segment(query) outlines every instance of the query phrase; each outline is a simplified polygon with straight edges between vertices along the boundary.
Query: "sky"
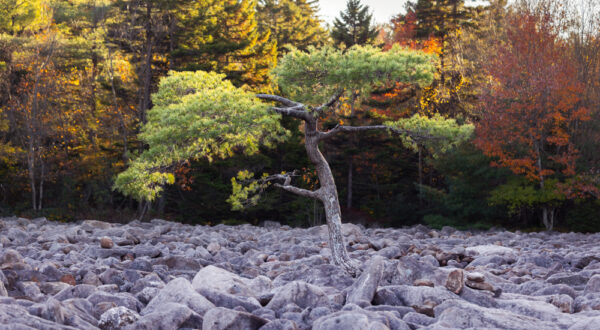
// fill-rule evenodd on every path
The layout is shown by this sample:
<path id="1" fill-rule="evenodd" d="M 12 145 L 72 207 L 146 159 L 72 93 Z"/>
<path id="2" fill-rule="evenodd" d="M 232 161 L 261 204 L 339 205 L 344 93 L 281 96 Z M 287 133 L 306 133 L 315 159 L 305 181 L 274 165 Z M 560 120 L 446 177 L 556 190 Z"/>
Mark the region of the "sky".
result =
<path id="1" fill-rule="evenodd" d="M 374 23 L 388 23 L 392 17 L 404 11 L 405 3 L 409 0 L 362 0 L 361 3 L 368 6 L 373 14 Z M 345 9 L 347 0 L 320 0 L 319 3 L 321 17 L 325 23 L 332 23 L 335 18 L 339 16 L 340 11 Z M 478 0 L 475 4 L 482 2 L 486 2 L 482 0 Z"/>
<path id="2" fill-rule="evenodd" d="M 368 5 L 373 13 L 373 18 L 376 23 L 386 23 L 395 15 L 403 11 L 406 0 L 362 0 L 361 4 Z M 347 0 L 320 0 L 319 2 L 321 18 L 326 22 L 330 23 L 339 15 L 340 11 L 344 10 L 346 5 Z"/>

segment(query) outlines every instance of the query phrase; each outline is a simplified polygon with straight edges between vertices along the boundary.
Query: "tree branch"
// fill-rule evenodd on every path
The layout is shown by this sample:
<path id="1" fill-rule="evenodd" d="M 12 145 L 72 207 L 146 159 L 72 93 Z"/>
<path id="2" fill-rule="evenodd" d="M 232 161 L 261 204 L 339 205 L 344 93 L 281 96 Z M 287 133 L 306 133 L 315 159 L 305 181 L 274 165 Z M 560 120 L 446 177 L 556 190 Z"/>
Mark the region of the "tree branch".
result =
<path id="1" fill-rule="evenodd" d="M 265 181 L 280 180 L 284 180 L 284 184 L 275 183 L 274 186 L 287 191 L 298 195 L 315 199 L 319 199 L 320 195 L 319 190 L 315 191 L 300 188 L 290 185 L 292 176 L 295 175 L 295 171 L 290 174 L 278 174 L 270 176 Z"/>
<path id="2" fill-rule="evenodd" d="M 292 117 L 304 120 L 309 120 L 309 113 L 303 110 L 299 110 L 299 109 L 303 109 L 303 106 L 299 108 L 298 106 L 294 107 L 286 108 L 276 107 L 272 107 L 271 110 L 272 110 L 283 115 Z"/>
<path id="3" fill-rule="evenodd" d="M 296 102 L 280 96 L 268 94 L 256 94 L 256 97 L 260 99 L 265 100 L 277 102 L 282 104 L 288 107 L 293 107 L 300 106 L 304 107 L 304 105 L 300 103 Z"/>
<path id="4" fill-rule="evenodd" d="M 308 121 L 311 119 L 311 115 L 307 112 L 304 104 L 290 100 L 286 98 L 280 96 L 267 94 L 257 94 L 256 97 L 262 100 L 272 101 L 280 103 L 286 107 L 273 107 L 270 109 L 283 115 L 292 117 Z"/>
<path id="5" fill-rule="evenodd" d="M 343 95 L 344 89 L 339 89 L 327 102 L 318 107 L 311 109 L 314 111 L 318 113 L 322 112 L 327 108 L 333 105 L 337 102 L 338 102 L 340 97 Z"/>
<path id="6" fill-rule="evenodd" d="M 307 197 L 314 199 L 320 199 L 320 196 L 317 189 L 317 191 L 312 191 L 304 189 L 289 185 L 284 185 L 276 183 L 274 186 L 282 189 L 300 196 Z"/>

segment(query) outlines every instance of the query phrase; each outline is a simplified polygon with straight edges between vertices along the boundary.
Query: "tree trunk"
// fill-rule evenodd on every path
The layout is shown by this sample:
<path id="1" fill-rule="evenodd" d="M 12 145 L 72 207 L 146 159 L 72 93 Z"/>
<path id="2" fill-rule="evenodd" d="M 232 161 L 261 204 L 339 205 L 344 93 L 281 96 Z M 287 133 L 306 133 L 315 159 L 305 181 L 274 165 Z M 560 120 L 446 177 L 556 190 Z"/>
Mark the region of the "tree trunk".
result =
<path id="1" fill-rule="evenodd" d="M 141 99 L 139 119 L 141 124 L 146 124 L 146 113 L 150 106 L 150 98 L 152 74 L 153 39 L 151 19 L 152 17 L 152 2 L 148 1 L 146 4 L 146 16 L 145 35 L 146 41 L 145 50 L 146 54 L 145 55 L 144 74 L 142 91 L 142 95 Z"/>
<path id="2" fill-rule="evenodd" d="M 352 185 L 353 187 L 353 159 L 351 155 L 349 159 L 348 172 L 347 201 L 347 207 L 349 210 L 352 206 L 353 190 Z"/>
<path id="3" fill-rule="evenodd" d="M 345 248 L 345 244 L 341 229 L 341 212 L 337 190 L 332 172 L 326 160 L 318 148 L 319 138 L 317 127 L 317 118 L 312 119 L 314 120 L 306 121 L 305 128 L 305 147 L 310 160 L 315 166 L 318 174 L 320 187 L 318 190 L 318 198 L 323 204 L 325 212 L 329 235 L 329 243 L 332 254 L 333 262 L 352 275 L 356 275 L 359 270 L 358 264 L 350 258 Z"/>
<path id="4" fill-rule="evenodd" d="M 555 213 L 555 209 L 553 208 L 544 207 L 542 210 L 543 214 L 542 213 L 543 223 L 544 225 L 546 230 L 549 231 L 553 230 Z"/>

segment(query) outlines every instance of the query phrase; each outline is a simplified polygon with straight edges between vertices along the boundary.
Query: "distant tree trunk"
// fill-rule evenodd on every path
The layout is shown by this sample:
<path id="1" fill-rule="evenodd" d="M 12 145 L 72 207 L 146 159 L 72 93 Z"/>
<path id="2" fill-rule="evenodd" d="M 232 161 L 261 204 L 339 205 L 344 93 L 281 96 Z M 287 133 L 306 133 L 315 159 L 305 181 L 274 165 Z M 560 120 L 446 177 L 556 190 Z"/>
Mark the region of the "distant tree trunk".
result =
<path id="1" fill-rule="evenodd" d="M 546 229 L 546 230 L 550 231 L 553 230 L 555 213 L 555 209 L 553 208 L 545 207 L 542 209 L 542 213 L 543 223 Z"/>
<path id="2" fill-rule="evenodd" d="M 146 113 L 150 106 L 150 96 L 151 90 L 152 70 L 153 42 L 152 24 L 151 20 L 152 16 L 152 1 L 146 1 L 146 15 L 145 36 L 146 40 L 145 51 L 145 60 L 143 72 L 144 73 L 143 80 L 142 93 L 140 103 L 140 110 L 139 119 L 142 124 L 146 122 Z"/>
<path id="3" fill-rule="evenodd" d="M 348 181 L 347 202 L 347 207 L 348 209 L 352 208 L 353 188 L 352 190 L 353 182 L 353 159 L 351 155 L 349 159 L 348 170 Z"/>

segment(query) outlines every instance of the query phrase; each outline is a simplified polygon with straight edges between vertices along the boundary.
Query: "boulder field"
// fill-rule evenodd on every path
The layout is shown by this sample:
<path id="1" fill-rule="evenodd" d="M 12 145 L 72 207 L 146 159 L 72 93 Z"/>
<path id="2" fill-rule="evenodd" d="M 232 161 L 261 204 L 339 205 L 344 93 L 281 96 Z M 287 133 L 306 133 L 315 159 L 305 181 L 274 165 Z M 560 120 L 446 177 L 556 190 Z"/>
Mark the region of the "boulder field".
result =
<path id="1" fill-rule="evenodd" d="M 127 224 L 115 224 L 92 220 L 69 223 L 52 222 L 42 218 L 31 220 L 13 217 L 0 219 L 0 323 L 2 329 L 250 329 L 274 330 L 279 329 L 345 329 L 460 329 L 471 328 L 534 329 L 598 329 L 600 322 L 600 234 L 510 232 L 502 230 L 478 231 L 458 231 L 450 227 L 434 230 L 421 225 L 399 229 L 373 228 L 344 223 L 343 233 L 351 256 L 362 265 L 362 273 L 355 279 L 331 264 L 326 227 L 292 228 L 267 221 L 263 226 L 193 226 L 156 219 L 148 222 L 133 221 Z"/>

